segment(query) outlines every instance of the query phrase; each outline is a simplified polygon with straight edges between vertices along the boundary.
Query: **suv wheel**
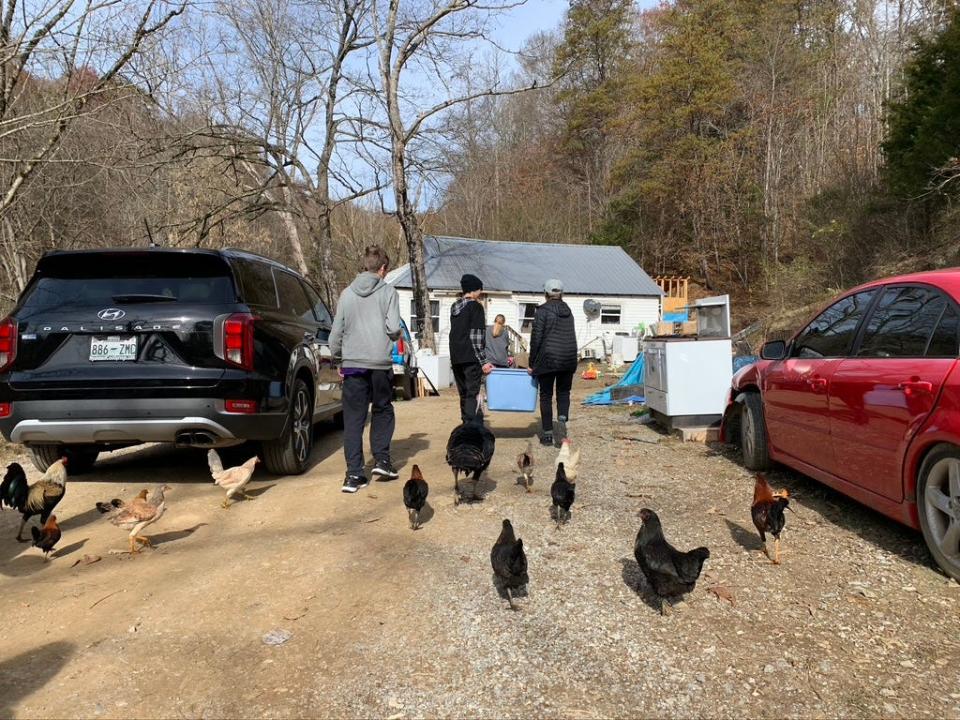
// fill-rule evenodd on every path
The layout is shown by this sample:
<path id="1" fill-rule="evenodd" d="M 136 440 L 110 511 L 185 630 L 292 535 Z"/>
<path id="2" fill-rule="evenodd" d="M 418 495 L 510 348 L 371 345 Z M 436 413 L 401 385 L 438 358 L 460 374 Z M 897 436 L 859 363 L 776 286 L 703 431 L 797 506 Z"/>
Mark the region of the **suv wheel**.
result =
<path id="1" fill-rule="evenodd" d="M 917 492 L 918 514 L 923 537 L 936 562 L 947 575 L 960 582 L 960 448 L 944 444 L 936 447 L 928 454 L 921 467 L 918 479 Z"/>
<path id="2" fill-rule="evenodd" d="M 76 475 L 88 473 L 92 470 L 99 454 L 99 450 L 94 446 L 86 446 L 49 444 L 47 445 L 34 445 L 29 448 L 33 464 L 40 472 L 44 472 L 55 462 L 65 455 L 68 459 L 68 475 Z"/>
<path id="3" fill-rule="evenodd" d="M 294 385 L 288 420 L 283 434 L 279 439 L 262 442 L 264 466 L 270 473 L 282 475 L 300 475 L 306 470 L 312 448 L 313 436 L 313 405 L 307 383 L 298 378 Z"/>
<path id="4" fill-rule="evenodd" d="M 768 448 L 768 442 L 761 396 L 755 392 L 749 392 L 745 396 L 741 406 L 740 429 L 740 441 L 744 464 L 749 470 L 760 471 L 769 469 L 770 463 Z"/>

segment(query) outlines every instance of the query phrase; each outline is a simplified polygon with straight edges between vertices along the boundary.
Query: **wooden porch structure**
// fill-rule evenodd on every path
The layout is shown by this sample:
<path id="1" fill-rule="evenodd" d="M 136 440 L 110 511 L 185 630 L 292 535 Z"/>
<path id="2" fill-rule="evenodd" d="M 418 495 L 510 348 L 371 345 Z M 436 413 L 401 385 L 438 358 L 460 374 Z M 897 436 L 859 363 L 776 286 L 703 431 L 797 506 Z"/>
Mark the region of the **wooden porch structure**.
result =
<path id="1" fill-rule="evenodd" d="M 688 306 L 689 276 L 656 276 L 655 280 L 665 294 L 662 300 L 662 313 L 681 312 Z"/>

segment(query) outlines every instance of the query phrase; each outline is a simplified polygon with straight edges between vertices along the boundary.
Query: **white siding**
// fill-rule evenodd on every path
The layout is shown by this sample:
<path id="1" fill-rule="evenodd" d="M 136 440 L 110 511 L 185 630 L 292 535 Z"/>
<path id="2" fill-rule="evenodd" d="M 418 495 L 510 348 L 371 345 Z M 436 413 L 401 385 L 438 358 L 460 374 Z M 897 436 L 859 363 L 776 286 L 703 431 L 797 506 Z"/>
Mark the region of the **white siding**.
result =
<path id="1" fill-rule="evenodd" d="M 601 295 L 589 296 L 604 305 L 619 305 L 621 309 L 621 321 L 619 325 L 601 323 L 600 319 L 587 321 L 583 308 L 583 303 L 587 296 L 566 296 L 565 299 L 573 310 L 580 354 L 584 355 L 584 350 L 591 349 L 600 357 L 603 353 L 603 344 L 599 338 L 606 338 L 607 350 L 611 348 L 612 337 L 618 333 L 631 334 L 638 324 L 642 323 L 648 326 L 660 319 L 660 299 L 656 297 L 605 297 Z M 510 297 L 496 296 L 488 298 L 486 313 L 489 324 L 498 312 L 504 314 L 508 325 L 519 331 L 520 327 L 519 307 L 521 303 L 529 302 L 539 304 L 543 302 L 543 295 L 514 295 Z M 450 309 L 456 297 L 440 296 L 440 332 L 437 340 L 440 355 L 448 355 Z M 412 291 L 408 289 L 398 289 L 400 303 L 401 317 L 410 325 L 410 306 Z M 529 344 L 529 334 L 525 333 L 525 339 Z"/>

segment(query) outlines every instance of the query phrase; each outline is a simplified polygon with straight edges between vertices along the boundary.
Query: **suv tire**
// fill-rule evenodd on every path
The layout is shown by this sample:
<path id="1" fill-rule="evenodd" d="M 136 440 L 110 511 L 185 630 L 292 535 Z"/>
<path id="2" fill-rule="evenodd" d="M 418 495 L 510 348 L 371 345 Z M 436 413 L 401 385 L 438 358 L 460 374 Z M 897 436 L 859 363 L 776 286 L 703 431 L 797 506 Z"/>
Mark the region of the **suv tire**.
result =
<path id="1" fill-rule="evenodd" d="M 301 378 L 296 378 L 292 392 L 288 419 L 283 433 L 279 439 L 262 442 L 264 466 L 270 473 L 280 475 L 300 475 L 307 469 L 313 444 L 313 403 L 308 386 Z"/>
<path id="2" fill-rule="evenodd" d="M 741 405 L 740 430 L 740 443 L 745 467 L 750 470 L 757 471 L 769 470 L 770 464 L 767 433 L 766 429 L 761 396 L 755 392 L 747 392 Z"/>
<path id="3" fill-rule="evenodd" d="M 919 471 L 916 496 L 917 508 L 921 530 L 927 546 L 934 559 L 946 575 L 960 583 L 960 552 L 957 547 L 956 534 L 960 525 L 960 490 L 950 485 L 950 476 L 960 473 L 960 448 L 947 444 L 941 444 L 934 447 L 927 455 Z M 954 539 L 948 548 L 943 546 L 951 533 Z"/>
<path id="4" fill-rule="evenodd" d="M 68 475 L 86 474 L 92 470 L 99 454 L 99 450 L 95 447 L 82 446 L 67 446 L 55 444 L 46 444 L 44 445 L 34 445 L 29 448 L 33 465 L 41 472 L 45 473 L 51 465 L 65 455 L 68 459 Z"/>

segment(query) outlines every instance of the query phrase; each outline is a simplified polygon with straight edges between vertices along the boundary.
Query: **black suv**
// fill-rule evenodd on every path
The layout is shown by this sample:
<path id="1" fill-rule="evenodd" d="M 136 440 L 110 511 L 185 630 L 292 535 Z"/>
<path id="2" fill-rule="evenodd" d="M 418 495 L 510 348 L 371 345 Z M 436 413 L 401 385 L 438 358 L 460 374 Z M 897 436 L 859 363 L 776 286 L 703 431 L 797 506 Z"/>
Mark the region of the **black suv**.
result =
<path id="1" fill-rule="evenodd" d="M 329 352 L 328 339 L 333 319 L 314 288 L 293 270 L 266 258 L 238 250 L 127 250 L 58 251 L 45 254 L 11 314 L 0 322 L 0 431 L 8 440 L 28 446 L 40 471 L 64 453 L 70 458 L 70 471 L 81 472 L 92 467 L 100 451 L 147 442 L 171 442 L 181 446 L 213 448 L 260 440 L 264 466 L 276 474 L 300 474 L 307 468 L 315 421 L 340 418 L 340 379 Z"/>

